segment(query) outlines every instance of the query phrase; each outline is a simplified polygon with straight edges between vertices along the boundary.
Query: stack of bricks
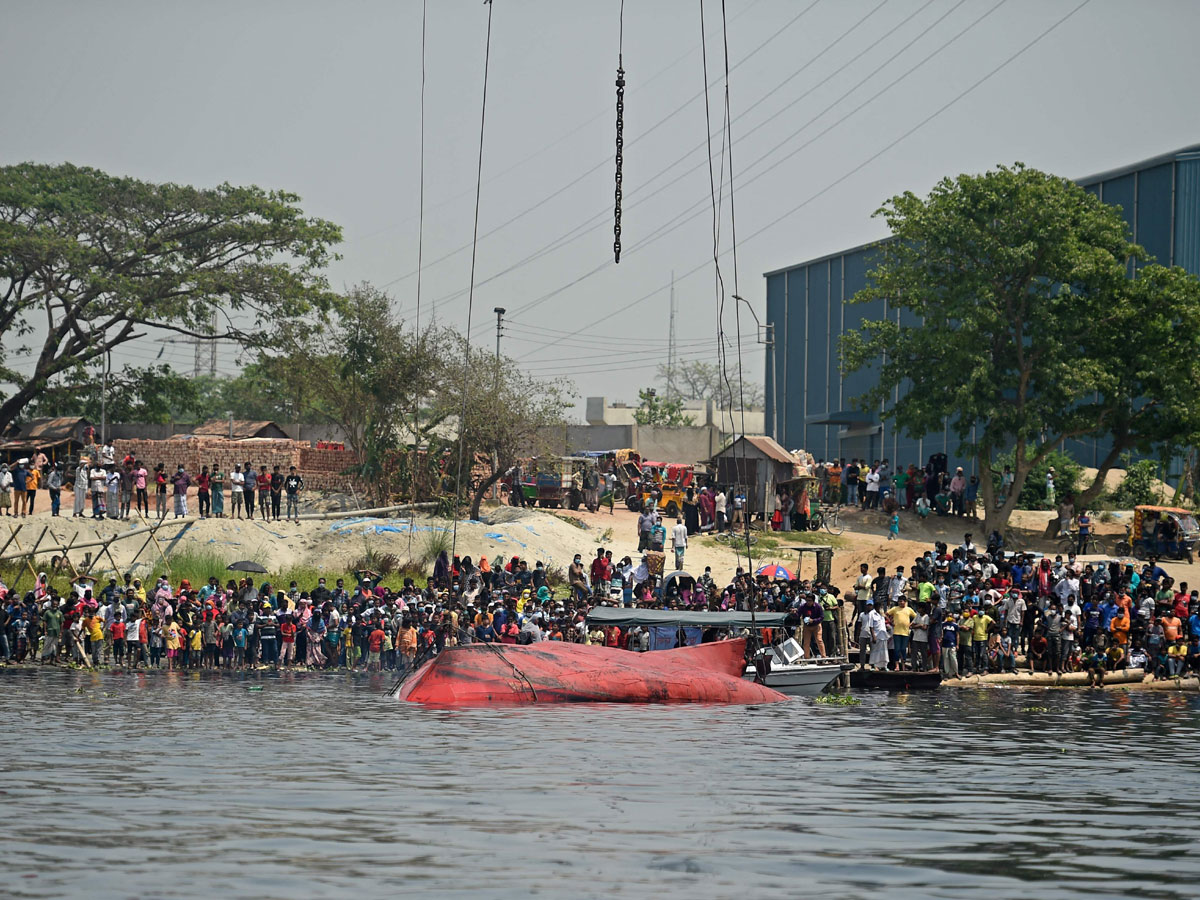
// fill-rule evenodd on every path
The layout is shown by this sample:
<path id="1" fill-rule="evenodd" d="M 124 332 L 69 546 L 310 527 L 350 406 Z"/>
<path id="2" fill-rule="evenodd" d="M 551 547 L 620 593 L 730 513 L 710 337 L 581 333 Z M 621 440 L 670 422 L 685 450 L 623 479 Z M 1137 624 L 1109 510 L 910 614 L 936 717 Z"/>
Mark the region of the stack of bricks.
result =
<path id="1" fill-rule="evenodd" d="M 347 492 L 352 484 L 358 492 L 364 488 L 359 480 L 340 473 L 357 464 L 354 453 L 349 450 L 314 449 L 308 443 L 282 439 L 255 439 L 239 441 L 213 437 L 191 437 L 186 439 L 154 440 L 114 440 L 118 460 L 129 454 L 141 461 L 150 472 L 160 462 L 172 473 L 180 463 L 194 479 L 202 465 L 217 466 L 227 473 L 233 471 L 234 466 L 249 463 L 256 472 L 265 464 L 269 473 L 277 464 L 285 474 L 294 465 L 304 479 L 306 490 Z"/>

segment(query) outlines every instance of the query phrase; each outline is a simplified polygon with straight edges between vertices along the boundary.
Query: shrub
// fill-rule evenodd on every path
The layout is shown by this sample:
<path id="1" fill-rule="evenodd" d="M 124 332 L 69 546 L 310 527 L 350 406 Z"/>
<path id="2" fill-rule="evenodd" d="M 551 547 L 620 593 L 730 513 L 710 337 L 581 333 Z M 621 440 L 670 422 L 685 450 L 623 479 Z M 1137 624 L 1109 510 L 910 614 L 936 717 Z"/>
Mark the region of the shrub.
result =
<path id="1" fill-rule="evenodd" d="M 1118 508 L 1129 508 L 1139 505 L 1154 504 L 1158 501 L 1157 488 L 1158 462 L 1146 458 L 1132 463 L 1126 456 L 1126 476 L 1111 496 L 1113 505 Z"/>
<path id="2" fill-rule="evenodd" d="M 1082 468 L 1070 455 L 1059 451 L 1053 451 L 1037 465 L 1032 468 L 1018 498 L 1017 508 L 1031 510 L 1048 508 L 1046 489 L 1046 476 L 1050 467 L 1055 468 L 1055 489 L 1056 501 L 1060 501 L 1067 494 L 1078 495 Z M 1004 466 L 1013 464 L 1014 456 L 1012 452 L 999 455 L 996 467 L 998 471 L 993 474 L 993 485 L 998 494 L 1000 487 L 1000 479 Z"/>

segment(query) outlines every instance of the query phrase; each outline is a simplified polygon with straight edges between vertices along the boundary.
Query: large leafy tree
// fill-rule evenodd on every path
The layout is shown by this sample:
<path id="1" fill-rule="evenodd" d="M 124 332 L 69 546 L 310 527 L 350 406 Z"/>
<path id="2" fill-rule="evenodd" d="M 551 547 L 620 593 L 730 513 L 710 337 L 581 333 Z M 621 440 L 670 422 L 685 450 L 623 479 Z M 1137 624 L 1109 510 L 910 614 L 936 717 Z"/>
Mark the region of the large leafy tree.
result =
<path id="1" fill-rule="evenodd" d="M 192 421 L 205 417 L 216 402 L 216 394 L 211 379 L 195 379 L 175 372 L 164 364 L 144 367 L 127 367 L 109 376 L 106 415 L 110 421 L 166 424 L 175 421 Z M 26 411 L 33 416 L 81 416 L 95 422 L 101 421 L 102 407 L 100 384 L 94 372 L 78 367 L 57 378 L 33 399 Z"/>
<path id="2" fill-rule="evenodd" d="M 153 184 L 77 166 L 26 163 L 0 168 L 0 334 L 4 335 L 0 360 L 0 379 L 17 387 L 0 401 L 0 430 L 7 426 L 55 377 L 154 330 L 203 339 L 233 340 L 245 346 L 270 346 L 279 342 L 281 324 L 305 322 L 337 305 L 321 273 L 341 235 L 337 225 L 303 215 L 295 194 L 224 184 L 209 190 L 174 184 Z M 31 355 L 34 369 L 28 377 L 12 369 L 14 361 Z"/>
<path id="3" fill-rule="evenodd" d="M 565 382 L 535 379 L 523 372 L 514 360 L 475 348 L 468 350 L 461 336 L 457 342 L 444 392 L 440 394 L 437 407 L 447 422 L 459 423 L 461 428 L 463 471 L 457 475 L 458 492 L 465 494 L 469 490 L 471 519 L 478 519 L 483 498 L 495 482 L 522 457 L 539 455 L 552 451 L 547 436 L 548 429 L 562 425 L 572 397 L 571 389 Z M 473 484 L 471 475 L 476 459 L 488 458 L 490 470 L 487 476 Z M 446 441 L 444 446 L 452 473 L 457 471 L 459 448 L 458 441 Z"/>
<path id="4" fill-rule="evenodd" d="M 892 198 L 879 210 L 895 237 L 884 245 L 869 286 L 849 302 L 887 301 L 890 315 L 844 335 L 841 346 L 845 371 L 878 366 L 876 385 L 854 400 L 859 407 L 877 410 L 913 437 L 950 428 L 961 442 L 960 451 L 975 458 L 990 527 L 1007 522 L 1030 471 L 1066 439 L 1088 436 L 1112 439 L 1117 445 L 1097 480 L 1130 446 L 1142 449 L 1195 434 L 1198 424 L 1185 399 L 1200 387 L 1193 351 L 1173 366 L 1164 365 L 1163 349 L 1193 347 L 1200 338 L 1200 296 L 1195 279 L 1180 270 L 1144 264 L 1131 281 L 1129 265 L 1146 263 L 1146 251 L 1131 242 L 1117 208 L 1105 205 L 1072 182 L 1018 165 L 941 181 L 925 200 L 909 193 Z M 999 453 L 1012 452 L 1015 488 L 997 512 L 992 477 Z"/>

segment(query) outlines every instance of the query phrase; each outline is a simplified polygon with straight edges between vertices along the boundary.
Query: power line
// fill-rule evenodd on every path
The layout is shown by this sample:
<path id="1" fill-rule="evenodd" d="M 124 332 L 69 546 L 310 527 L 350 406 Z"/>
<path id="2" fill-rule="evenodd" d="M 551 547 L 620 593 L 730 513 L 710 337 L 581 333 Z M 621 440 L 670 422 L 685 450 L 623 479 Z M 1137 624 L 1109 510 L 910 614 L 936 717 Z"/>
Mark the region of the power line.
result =
<path id="1" fill-rule="evenodd" d="M 933 29 L 965 2 L 965 0 L 958 0 L 958 2 L 894 53 L 886 60 L 848 90 L 814 116 L 810 118 L 798 129 L 782 141 L 760 156 L 747 167 L 747 171 L 751 170 L 777 150 L 784 144 L 799 135 L 837 105 L 844 100 L 858 88 L 880 71 Z M 965 29 L 949 41 L 937 48 L 932 55 L 923 60 L 899 78 L 890 83 L 881 91 L 820 132 L 807 142 L 774 164 L 766 171 L 770 171 L 784 161 L 810 145 L 836 127 L 870 103 L 882 93 L 894 86 L 926 62 L 932 56 L 943 51 L 966 31 L 973 27 L 993 12 L 1007 0 L 1001 0 L 997 5 L 973 22 Z M 708 199 L 704 199 L 695 202 L 684 210 L 673 217 L 628 251 L 633 253 L 656 240 L 673 232 L 702 213 Z M 512 317 L 514 321 L 518 319 L 520 315 L 561 292 L 561 289 L 539 297 L 515 310 Z M 702 163 L 677 177 L 648 196 L 643 198 L 643 202 L 656 194 L 660 191 L 676 183 L 692 171 L 704 165 Z M 835 75 L 879 43 L 878 39 L 870 45 L 843 67 L 833 74 Z M 763 122 L 746 132 L 743 139 L 767 123 Z M 602 264 L 584 275 L 585 278 L 604 268 Z M 829 79 L 827 78 L 793 103 L 806 96 Z M 764 172 L 749 179 L 747 183 L 755 182 Z M 904 21 L 909 20 L 925 8 L 924 6 Z M 859 25 L 866 20 L 864 16 L 853 28 Z M 576 280 L 562 289 L 565 289 L 579 282 Z M 513 265 L 508 271 L 518 267 Z"/>
<path id="2" fill-rule="evenodd" d="M 601 210 L 567 232 L 556 237 L 528 255 L 480 281 L 477 286 L 482 286 L 566 246 L 595 230 L 607 222 L 610 212 L 607 208 Z M 832 49 L 861 26 L 888 1 L 883 1 L 826 45 L 815 55 L 743 112 L 740 118 L 782 89 L 785 85 Z M 896 29 L 891 29 L 823 79 L 780 109 L 774 115 L 748 130 L 743 139 L 775 120 L 777 116 L 805 98 L 839 74 L 893 33 Z M 671 171 L 697 150 L 704 148 L 706 141 L 702 141 L 652 176 L 639 188 L 635 188 L 631 193 L 636 197 L 659 178 Z M 638 207 L 685 178 L 705 163 L 701 162 L 628 205 L 632 208 Z M 460 288 L 436 299 L 433 304 L 435 308 L 464 295 Z M 900 24 L 905 24 L 918 15 L 935 0 L 929 0 L 926 4 L 906 17 Z M 573 184 L 600 168 L 599 164 L 578 178 Z M 741 60 L 739 65 L 763 47 L 765 42 Z M 516 219 L 512 219 L 487 234 L 493 233 Z M 937 20 L 930 28 L 936 26 L 948 13 Z M 798 15 L 785 28 L 798 20 Z M 955 8 L 966 0 L 959 0 Z M 528 305 L 517 312 L 528 309 Z M 693 97 L 685 105 L 692 103 Z M 801 12 L 807 12 L 810 6 Z"/>
<path id="3" fill-rule="evenodd" d="M 485 0 L 488 10 L 479 136 L 473 238 L 470 271 L 467 323 L 463 348 L 464 357 L 463 361 L 462 398 L 459 422 L 458 461 L 456 484 L 456 503 L 452 539 L 452 558 L 456 550 L 458 517 L 458 506 L 462 495 L 465 436 L 465 424 L 467 405 L 467 382 L 470 371 L 470 341 L 475 281 L 475 272 L 484 146 L 493 4 L 491 0 Z"/>
<path id="4" fill-rule="evenodd" d="M 853 176 L 956 104 L 1004 69 L 1085 7 L 1092 0 L 1083 0 L 1080 4 L 1036 36 L 972 84 L 875 153 L 782 214 L 750 234 L 745 240 L 752 240 L 779 224 Z M 602 317 L 580 328 L 584 331 L 661 293 L 669 288 L 669 282 L 616 309 L 608 312 Z M 683 278 L 690 276 L 708 264 L 707 259 L 684 272 Z M 582 277 L 571 283 L 578 283 Z"/>
<path id="5" fill-rule="evenodd" d="M 485 240 L 556 198 L 595 172 L 611 164 L 612 157 L 606 157 L 567 183 L 535 203 L 522 210 L 480 236 L 479 240 Z M 818 4 L 820 0 L 813 1 L 735 64 L 735 68 L 743 64 L 784 33 L 810 10 Z M 672 119 L 702 95 L 701 91 L 681 104 L 642 133 L 628 142 L 630 146 L 647 137 Z M 431 261 L 429 268 L 471 248 L 470 243 L 462 245 Z M 384 283 L 380 287 L 385 288 L 415 275 L 415 270 Z M 605 216 L 611 211 L 606 209 Z M 435 301 L 435 305 L 441 301 Z"/>
<path id="6" fill-rule="evenodd" d="M 490 176 L 484 183 L 492 184 L 513 171 L 526 165 L 598 121 L 607 119 L 611 112 L 606 108 L 552 141 L 542 145 L 534 152 L 522 155 L 516 162 Z M 642 84 L 648 85 L 654 82 L 695 53 L 698 47 L 693 47 L 648 77 Z M 356 240 L 367 240 L 408 223 L 417 217 L 410 216 L 402 220 L 379 228 L 360 236 Z M 458 200 L 471 196 L 472 191 L 468 189 L 429 207 L 431 211 L 443 208 Z M 752 0 L 730 21 L 735 21 L 750 12 L 761 0 Z M 413 276 L 414 270 L 383 286 L 385 287 Z"/>

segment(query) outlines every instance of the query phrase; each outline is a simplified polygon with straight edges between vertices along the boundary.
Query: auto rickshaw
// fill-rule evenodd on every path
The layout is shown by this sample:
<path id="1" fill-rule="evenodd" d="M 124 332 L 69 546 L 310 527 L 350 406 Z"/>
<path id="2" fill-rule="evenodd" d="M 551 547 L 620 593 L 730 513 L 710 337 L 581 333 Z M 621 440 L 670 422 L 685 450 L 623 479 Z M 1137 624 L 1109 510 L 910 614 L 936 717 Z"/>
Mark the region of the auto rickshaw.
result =
<path id="1" fill-rule="evenodd" d="M 626 506 L 634 512 L 648 506 L 657 506 L 668 517 L 674 517 L 680 514 L 687 489 L 693 485 L 695 478 L 694 466 L 688 464 L 655 462 L 643 462 L 641 482 L 638 491 L 626 498 Z"/>
<path id="2" fill-rule="evenodd" d="M 1143 505 L 1135 507 L 1133 523 L 1127 527 L 1126 539 L 1116 544 L 1115 551 L 1118 556 L 1133 556 L 1138 559 L 1145 559 L 1152 556 L 1164 559 L 1186 560 L 1192 564 L 1195 544 L 1200 537 L 1200 526 L 1191 512 L 1181 508 Z"/>

